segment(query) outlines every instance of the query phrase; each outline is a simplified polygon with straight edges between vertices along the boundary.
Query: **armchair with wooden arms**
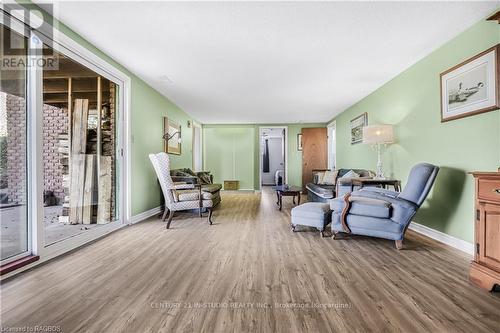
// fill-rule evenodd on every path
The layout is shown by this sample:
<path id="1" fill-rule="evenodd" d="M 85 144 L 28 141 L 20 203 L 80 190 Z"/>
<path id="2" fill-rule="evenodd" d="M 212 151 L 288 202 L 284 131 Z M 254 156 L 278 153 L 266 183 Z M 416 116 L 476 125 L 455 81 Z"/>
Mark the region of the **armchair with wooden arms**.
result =
<path id="1" fill-rule="evenodd" d="M 423 203 L 431 189 L 439 171 L 439 167 L 426 163 L 420 163 L 413 167 L 410 173 L 407 184 L 401 193 L 374 187 L 366 187 L 330 201 L 330 206 L 333 211 L 331 228 L 335 238 L 340 233 L 345 233 L 377 237 L 394 240 L 397 248 L 401 249 L 405 231 L 419 208 Z"/>

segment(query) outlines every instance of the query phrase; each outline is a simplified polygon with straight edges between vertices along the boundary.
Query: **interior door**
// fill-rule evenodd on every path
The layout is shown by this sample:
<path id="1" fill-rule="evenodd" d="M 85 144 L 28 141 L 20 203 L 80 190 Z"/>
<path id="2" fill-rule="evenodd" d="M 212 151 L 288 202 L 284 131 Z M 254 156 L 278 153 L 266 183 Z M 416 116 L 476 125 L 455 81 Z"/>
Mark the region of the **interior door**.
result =
<path id="1" fill-rule="evenodd" d="M 316 169 L 327 169 L 327 150 L 328 146 L 327 137 L 327 128 L 302 128 L 302 144 L 303 148 L 302 157 L 302 182 L 303 192 L 306 193 L 305 185 L 312 180 L 312 171 Z"/>

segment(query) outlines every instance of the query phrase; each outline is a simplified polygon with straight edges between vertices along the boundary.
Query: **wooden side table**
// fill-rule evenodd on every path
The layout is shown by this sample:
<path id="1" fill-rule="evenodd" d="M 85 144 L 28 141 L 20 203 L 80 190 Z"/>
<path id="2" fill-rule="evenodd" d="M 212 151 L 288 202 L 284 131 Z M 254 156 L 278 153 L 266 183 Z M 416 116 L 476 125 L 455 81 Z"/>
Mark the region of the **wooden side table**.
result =
<path id="1" fill-rule="evenodd" d="M 295 205 L 295 197 L 297 196 L 298 198 L 297 205 L 300 205 L 300 195 L 302 191 L 302 188 L 300 187 L 284 185 L 280 185 L 275 187 L 277 195 L 277 204 L 279 207 L 280 212 L 282 209 L 282 197 L 285 196 L 292 196 L 293 198 L 293 202 Z"/>
<path id="2" fill-rule="evenodd" d="M 388 186 L 393 186 L 394 190 L 398 192 L 402 191 L 401 190 L 401 184 L 400 180 L 392 179 L 386 179 L 364 178 L 353 178 L 352 181 L 352 186 L 358 186 L 362 188 L 362 187 L 367 186 L 374 186 L 378 185 L 383 187 L 384 189 Z"/>

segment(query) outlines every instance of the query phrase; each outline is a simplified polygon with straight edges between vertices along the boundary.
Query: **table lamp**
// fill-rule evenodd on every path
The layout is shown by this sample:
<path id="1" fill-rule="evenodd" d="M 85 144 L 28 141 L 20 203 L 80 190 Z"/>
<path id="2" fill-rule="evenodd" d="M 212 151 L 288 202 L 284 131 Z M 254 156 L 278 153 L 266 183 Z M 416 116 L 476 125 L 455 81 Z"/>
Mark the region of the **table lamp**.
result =
<path id="1" fill-rule="evenodd" d="M 385 179 L 383 171 L 382 163 L 381 158 L 381 153 L 382 145 L 386 146 L 386 145 L 394 142 L 394 133 L 392 125 L 385 125 L 382 124 L 378 125 L 371 125 L 363 127 L 363 144 L 369 144 L 376 148 L 377 152 L 378 159 L 377 166 L 377 170 L 375 179 Z"/>

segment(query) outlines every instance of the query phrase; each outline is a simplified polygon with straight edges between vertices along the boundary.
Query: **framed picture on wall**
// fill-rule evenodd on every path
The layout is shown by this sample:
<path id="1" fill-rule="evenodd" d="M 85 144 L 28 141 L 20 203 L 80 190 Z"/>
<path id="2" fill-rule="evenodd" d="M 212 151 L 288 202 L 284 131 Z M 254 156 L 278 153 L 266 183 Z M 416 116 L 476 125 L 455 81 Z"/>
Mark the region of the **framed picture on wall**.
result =
<path id="1" fill-rule="evenodd" d="M 495 110 L 500 108 L 500 86 L 499 79 L 500 57 L 500 44 L 495 46 L 459 64 L 440 74 L 441 92 L 441 121 L 444 122 Z"/>
<path id="2" fill-rule="evenodd" d="M 181 126 L 177 123 L 171 120 L 164 116 L 164 127 L 163 134 L 164 142 L 164 151 L 170 154 L 181 155 Z"/>
<path id="3" fill-rule="evenodd" d="M 359 116 L 355 118 L 350 121 L 351 144 L 355 144 L 360 143 L 363 141 L 363 127 L 368 125 L 368 117 L 367 113 L 364 113 Z"/>
<path id="4" fill-rule="evenodd" d="M 303 150 L 302 143 L 302 134 L 300 133 L 298 134 L 297 135 L 297 149 L 298 151 L 302 151 Z"/>

